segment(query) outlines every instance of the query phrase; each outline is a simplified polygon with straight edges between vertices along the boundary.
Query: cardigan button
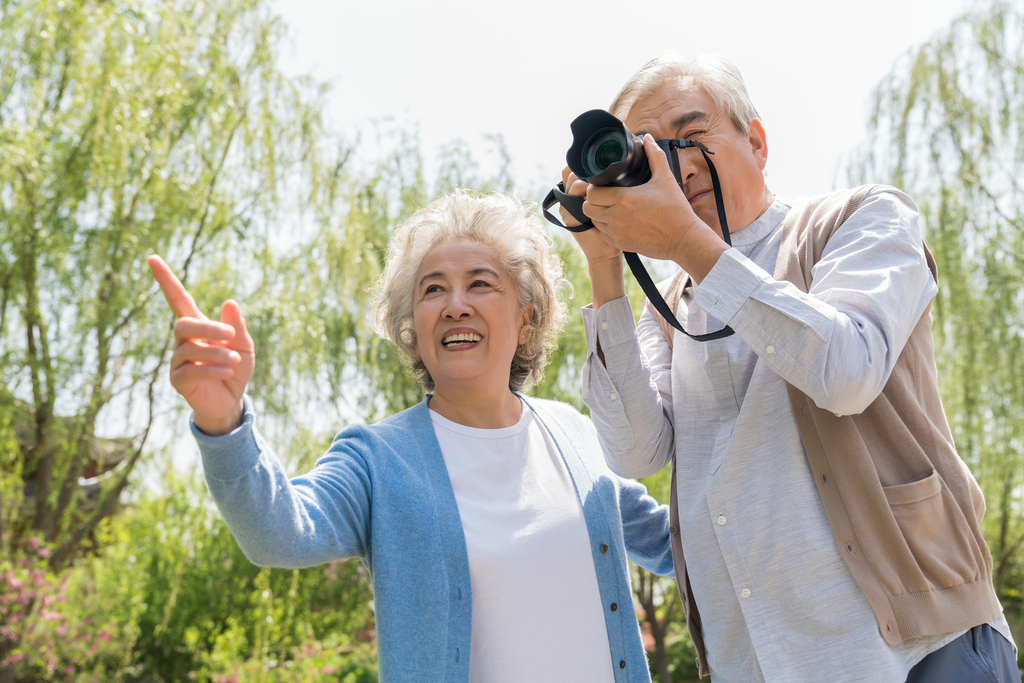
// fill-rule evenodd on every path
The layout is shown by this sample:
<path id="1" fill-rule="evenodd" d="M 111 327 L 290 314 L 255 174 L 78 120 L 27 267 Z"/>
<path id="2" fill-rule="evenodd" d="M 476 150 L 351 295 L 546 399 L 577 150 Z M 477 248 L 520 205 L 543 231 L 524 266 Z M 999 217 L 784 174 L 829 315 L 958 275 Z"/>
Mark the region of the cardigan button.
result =
<path id="1" fill-rule="evenodd" d="M 606 553 L 608 550 L 608 546 L 605 544 L 601 544 L 600 546 L 600 550 L 602 553 Z"/>
<path id="2" fill-rule="evenodd" d="M 670 535 L 677 535 L 678 533 L 678 527 L 674 525 L 669 526 L 669 531 Z"/>
<path id="3" fill-rule="evenodd" d="M 619 665 L 620 669 L 624 669 L 626 667 L 626 663 L 625 660 L 620 660 Z"/>
<path id="4" fill-rule="evenodd" d="M 617 611 L 618 605 L 617 607 L 617 603 L 612 603 L 610 607 L 611 611 Z"/>

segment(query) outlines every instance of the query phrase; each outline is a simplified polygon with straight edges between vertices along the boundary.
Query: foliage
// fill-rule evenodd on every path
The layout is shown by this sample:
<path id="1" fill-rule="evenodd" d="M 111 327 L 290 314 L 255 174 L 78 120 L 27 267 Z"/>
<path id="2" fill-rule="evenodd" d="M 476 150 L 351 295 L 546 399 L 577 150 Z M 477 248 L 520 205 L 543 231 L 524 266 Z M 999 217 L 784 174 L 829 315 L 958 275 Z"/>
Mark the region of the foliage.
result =
<path id="1" fill-rule="evenodd" d="M 336 175 L 337 160 L 323 150 L 322 89 L 304 80 L 284 78 L 277 68 L 273 46 L 284 30 L 261 0 L 154 3 L 146 0 L 64 2 L 60 0 L 4 0 L 0 14 L 0 360 L 0 400 L 11 408 L 18 444 L 14 458 L 27 493 L 25 504 L 4 522 L 7 546 L 17 547 L 32 529 L 54 546 L 51 565 L 65 564 L 89 540 L 99 521 L 113 512 L 139 460 L 153 424 L 157 386 L 169 345 L 168 315 L 151 300 L 155 290 L 143 260 L 154 251 L 165 254 L 187 281 L 198 263 L 212 279 L 193 288 L 202 297 L 231 289 L 233 274 L 246 260 L 226 257 L 226 244 L 259 256 L 269 234 L 268 220 L 297 184 L 307 195 L 321 191 Z M 114 468 L 89 498 L 78 482 Z M 97 439 L 101 431 L 126 437 L 118 441 Z"/>
<path id="2" fill-rule="evenodd" d="M 851 167 L 850 177 L 859 182 L 890 182 L 905 189 L 916 200 L 927 228 L 927 241 L 938 264 L 940 287 L 933 309 L 937 360 L 944 404 L 960 453 L 976 475 L 986 495 L 988 508 L 984 528 L 995 562 L 995 585 L 1009 614 L 1021 615 L 1024 583 L 1024 265 L 1024 51 L 1024 6 L 1018 1 L 995 0 L 956 20 L 945 32 L 906 55 L 876 89 L 869 134 L 874 143 L 863 147 Z"/>
<path id="3" fill-rule="evenodd" d="M 6 655 L 0 663 L 0 667 L 13 667 L 15 674 L 27 680 L 68 681 L 97 681 L 108 680 L 101 674 L 111 668 L 121 668 L 125 654 L 124 643 L 132 639 L 124 625 L 109 617 L 101 605 L 83 596 L 69 584 L 69 574 L 59 578 L 48 567 L 46 560 L 51 551 L 32 536 L 28 544 L 28 554 L 0 561 L 0 641 L 6 641 Z"/>
<path id="4" fill-rule="evenodd" d="M 104 553 L 65 570 L 59 579 L 40 558 L 4 567 L 0 612 L 3 635 L 14 639 L 15 648 L 7 657 L 19 679 L 31 680 L 34 674 L 53 681 L 169 680 L 226 681 L 237 675 L 244 681 L 323 680 L 375 681 L 375 643 L 368 572 L 356 561 L 341 561 L 305 570 L 280 570 L 255 567 L 243 556 L 216 511 L 206 503 L 201 482 L 184 482 L 171 475 L 165 481 L 166 491 L 148 493 L 130 509 L 104 523 L 99 534 Z"/>

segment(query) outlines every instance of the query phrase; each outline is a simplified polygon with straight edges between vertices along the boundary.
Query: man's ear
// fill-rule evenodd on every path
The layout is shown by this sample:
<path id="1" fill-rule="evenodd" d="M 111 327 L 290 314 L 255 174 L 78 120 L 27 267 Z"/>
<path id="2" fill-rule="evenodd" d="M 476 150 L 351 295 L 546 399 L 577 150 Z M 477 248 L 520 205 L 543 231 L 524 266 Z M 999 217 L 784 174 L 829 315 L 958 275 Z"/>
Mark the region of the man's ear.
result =
<path id="1" fill-rule="evenodd" d="M 766 133 L 763 126 L 759 120 L 752 119 L 748 122 L 749 134 L 748 138 L 750 143 L 753 155 L 757 162 L 761 171 L 764 171 L 767 162 L 768 152 Z"/>

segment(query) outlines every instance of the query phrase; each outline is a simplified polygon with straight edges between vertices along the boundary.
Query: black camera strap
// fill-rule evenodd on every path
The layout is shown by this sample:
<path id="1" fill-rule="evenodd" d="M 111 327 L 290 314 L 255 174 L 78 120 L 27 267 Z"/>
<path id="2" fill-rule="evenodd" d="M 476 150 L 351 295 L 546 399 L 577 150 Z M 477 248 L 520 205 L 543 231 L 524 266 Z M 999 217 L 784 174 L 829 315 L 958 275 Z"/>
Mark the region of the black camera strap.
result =
<path id="1" fill-rule="evenodd" d="M 697 335 L 691 334 L 683 328 L 647 271 L 638 255 L 632 252 L 623 252 L 630 269 L 645 295 L 654 307 L 670 325 L 695 341 L 705 342 L 731 336 L 735 332 L 728 326 L 715 332 Z M 594 227 L 593 222 L 583 213 L 582 208 L 585 198 L 566 194 L 563 183 L 559 182 L 547 195 L 542 205 L 543 214 L 548 221 L 572 232 L 583 232 Z M 659 142 L 668 146 L 671 153 L 671 165 L 674 177 L 681 189 L 683 185 L 678 154 L 679 148 L 694 147 L 699 149 L 706 160 L 711 178 L 723 238 L 728 245 L 732 244 L 727 222 L 722 191 L 717 171 L 709 155 L 713 154 L 701 142 L 688 140 L 665 140 Z M 582 224 L 578 226 L 566 226 L 548 211 L 557 202 Z"/>

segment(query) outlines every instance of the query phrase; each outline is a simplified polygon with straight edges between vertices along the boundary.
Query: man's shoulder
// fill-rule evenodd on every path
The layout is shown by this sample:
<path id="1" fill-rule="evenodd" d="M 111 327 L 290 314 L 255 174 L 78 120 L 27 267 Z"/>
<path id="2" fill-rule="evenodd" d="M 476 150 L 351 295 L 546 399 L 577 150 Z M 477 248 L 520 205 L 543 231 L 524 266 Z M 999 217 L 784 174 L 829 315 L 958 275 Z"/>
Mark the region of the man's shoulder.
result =
<path id="1" fill-rule="evenodd" d="M 880 184 L 864 184 L 857 186 L 833 191 L 829 193 L 801 196 L 787 202 L 790 206 L 786 219 L 791 221 L 803 215 L 809 218 L 818 218 L 833 215 L 844 220 L 858 210 L 867 198 L 884 202 L 895 202 L 904 204 L 916 209 L 914 202 L 906 193 L 892 185 Z"/>

